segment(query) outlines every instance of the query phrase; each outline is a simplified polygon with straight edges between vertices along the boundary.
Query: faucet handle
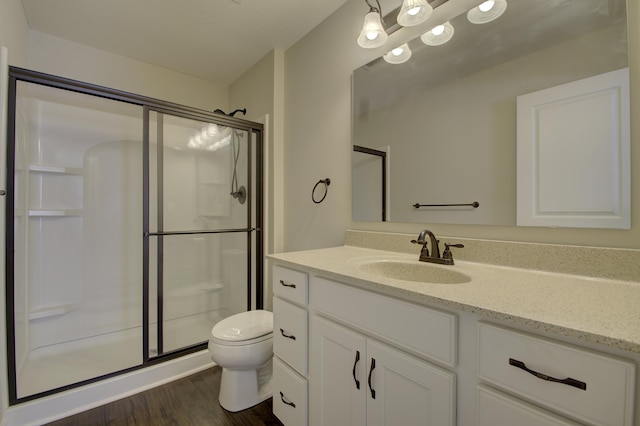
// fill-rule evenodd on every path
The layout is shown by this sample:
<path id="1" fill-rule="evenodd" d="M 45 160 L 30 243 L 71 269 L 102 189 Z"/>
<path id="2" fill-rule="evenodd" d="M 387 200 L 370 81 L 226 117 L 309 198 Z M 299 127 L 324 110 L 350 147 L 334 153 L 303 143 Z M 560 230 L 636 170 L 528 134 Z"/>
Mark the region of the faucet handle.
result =
<path id="1" fill-rule="evenodd" d="M 411 243 L 415 244 L 419 244 L 422 245 L 421 251 L 420 254 L 421 257 L 429 257 L 429 251 L 427 245 L 427 241 L 418 239 L 419 240 L 411 240 Z"/>
<path id="2" fill-rule="evenodd" d="M 443 260 L 444 259 L 449 259 L 453 260 L 452 251 L 451 253 L 450 247 L 459 248 L 464 248 L 464 244 L 455 244 L 445 243 L 445 249 L 442 255 Z"/>

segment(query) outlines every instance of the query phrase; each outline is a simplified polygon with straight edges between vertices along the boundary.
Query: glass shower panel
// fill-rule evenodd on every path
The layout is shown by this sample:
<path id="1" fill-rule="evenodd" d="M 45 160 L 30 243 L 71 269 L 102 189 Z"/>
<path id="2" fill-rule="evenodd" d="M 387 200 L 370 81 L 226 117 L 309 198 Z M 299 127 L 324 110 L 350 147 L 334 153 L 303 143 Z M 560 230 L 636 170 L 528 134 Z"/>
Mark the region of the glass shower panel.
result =
<path id="1" fill-rule="evenodd" d="M 246 228 L 248 224 L 248 204 L 244 203 L 248 188 L 249 149 L 247 132 L 222 125 L 166 114 L 150 112 L 150 162 L 151 175 L 150 186 L 150 230 L 178 232 L 200 230 L 212 230 Z"/>
<path id="2" fill-rule="evenodd" d="M 248 278 L 247 247 L 246 234 L 219 234 L 192 234 L 163 236 L 162 295 L 161 353 L 166 353 L 207 341 L 212 327 L 219 321 L 235 313 L 246 311 L 248 294 L 247 285 Z M 152 336 L 149 347 L 151 356 L 159 352 L 157 340 Z M 151 251 L 150 262 L 151 269 L 157 267 L 158 257 Z M 151 330 L 157 329 L 157 322 L 152 322 Z"/>
<path id="3" fill-rule="evenodd" d="M 142 361 L 142 290 L 142 108 L 131 104 L 20 81 L 16 88 L 14 187 L 13 305 L 15 338 L 15 367 L 13 372 L 17 399 L 139 365 Z"/>
<path id="4" fill-rule="evenodd" d="M 150 111 L 149 175 L 150 236 L 149 247 L 150 283 L 149 287 L 150 307 L 150 323 L 149 356 L 159 355 L 207 341 L 211 329 L 216 322 L 234 313 L 246 311 L 249 305 L 248 281 L 255 276 L 249 269 L 251 232 L 249 208 L 252 204 L 252 188 L 255 182 L 250 182 L 251 153 L 247 131 L 209 121 Z"/>

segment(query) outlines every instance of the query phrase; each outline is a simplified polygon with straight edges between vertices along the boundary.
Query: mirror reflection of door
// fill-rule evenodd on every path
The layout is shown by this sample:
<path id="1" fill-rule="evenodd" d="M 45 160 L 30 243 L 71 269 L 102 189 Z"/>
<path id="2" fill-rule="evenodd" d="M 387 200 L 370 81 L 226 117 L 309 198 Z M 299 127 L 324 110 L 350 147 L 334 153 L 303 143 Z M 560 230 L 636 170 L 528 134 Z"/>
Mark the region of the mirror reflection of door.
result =
<path id="1" fill-rule="evenodd" d="M 352 193 L 353 216 L 353 220 L 360 221 L 387 221 L 387 173 L 386 169 L 387 157 L 387 152 L 355 145 L 353 146 L 352 169 L 353 188 L 359 188 Z"/>

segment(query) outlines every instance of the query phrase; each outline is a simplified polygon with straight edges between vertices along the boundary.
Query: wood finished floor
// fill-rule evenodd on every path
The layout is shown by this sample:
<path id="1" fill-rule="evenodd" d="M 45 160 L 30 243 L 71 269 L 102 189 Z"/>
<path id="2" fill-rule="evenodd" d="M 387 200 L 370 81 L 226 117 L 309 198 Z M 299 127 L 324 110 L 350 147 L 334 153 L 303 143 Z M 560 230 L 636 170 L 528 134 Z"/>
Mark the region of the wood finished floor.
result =
<path id="1" fill-rule="evenodd" d="M 221 371 L 218 366 L 190 376 L 105 405 L 47 424 L 47 426 L 144 425 L 163 426 L 167 425 L 192 426 L 206 425 L 211 426 L 225 426 L 248 425 L 283 426 L 272 412 L 272 400 L 270 399 L 250 409 L 235 413 L 226 412 L 217 401 Z"/>

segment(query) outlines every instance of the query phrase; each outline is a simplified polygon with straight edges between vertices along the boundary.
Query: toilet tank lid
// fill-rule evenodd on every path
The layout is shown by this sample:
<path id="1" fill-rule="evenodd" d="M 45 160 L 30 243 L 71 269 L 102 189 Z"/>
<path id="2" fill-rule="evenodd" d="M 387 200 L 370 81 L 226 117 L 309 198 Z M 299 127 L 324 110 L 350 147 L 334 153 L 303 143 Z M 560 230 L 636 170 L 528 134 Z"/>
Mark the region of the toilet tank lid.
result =
<path id="1" fill-rule="evenodd" d="M 273 332 L 273 313 L 265 310 L 254 310 L 233 315 L 222 320 L 213 327 L 211 332 L 212 336 L 216 339 L 233 342 L 244 341 L 258 338 Z"/>

